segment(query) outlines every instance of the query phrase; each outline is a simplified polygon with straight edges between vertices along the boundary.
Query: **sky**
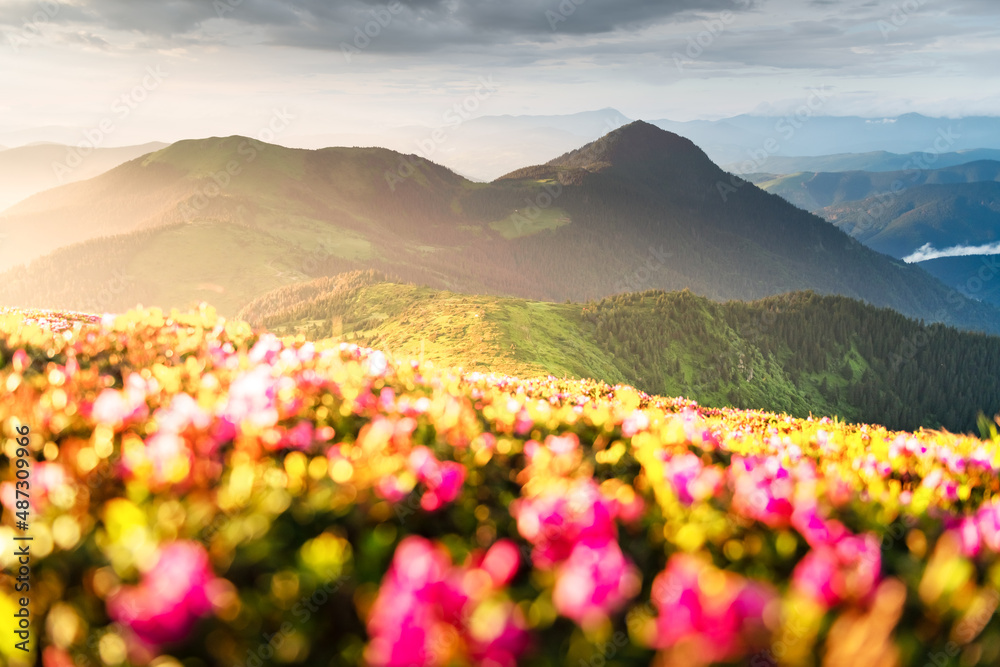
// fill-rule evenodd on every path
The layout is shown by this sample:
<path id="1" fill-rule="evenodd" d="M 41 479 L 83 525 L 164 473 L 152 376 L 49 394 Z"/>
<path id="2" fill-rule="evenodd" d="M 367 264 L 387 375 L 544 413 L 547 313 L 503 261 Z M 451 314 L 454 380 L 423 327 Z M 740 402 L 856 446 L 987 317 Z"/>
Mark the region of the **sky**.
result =
<path id="1" fill-rule="evenodd" d="M 272 126 L 301 135 L 337 132 L 374 132 L 386 127 L 443 125 L 448 111 L 478 94 L 474 115 L 562 114 L 613 107 L 631 118 L 684 120 L 721 118 L 744 113 L 781 115 L 821 87 L 835 93 L 823 113 L 877 118 L 913 112 L 936 116 L 1000 115 L 1000 91 L 994 70 L 1000 59 L 1000 4 L 995 0 L 392 0 L 385 2 L 364 0 L 0 0 L 0 145 L 44 138 L 64 141 L 87 132 L 107 146 L 228 134 L 256 135 Z"/>

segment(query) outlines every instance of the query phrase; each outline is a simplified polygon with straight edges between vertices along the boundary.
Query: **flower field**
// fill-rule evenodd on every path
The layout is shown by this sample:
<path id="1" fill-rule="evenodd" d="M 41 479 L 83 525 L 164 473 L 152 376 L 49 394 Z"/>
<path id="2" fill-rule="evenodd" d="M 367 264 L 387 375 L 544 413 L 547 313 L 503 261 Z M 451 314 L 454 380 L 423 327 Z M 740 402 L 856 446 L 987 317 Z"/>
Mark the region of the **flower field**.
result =
<path id="1" fill-rule="evenodd" d="M 438 369 L 345 344 L 282 339 L 219 318 L 208 308 L 187 314 L 146 311 L 102 319 L 75 317 L 54 326 L 42 314 L 0 318 L 0 426 L 2 432 L 0 559 L 6 573 L 17 572 L 16 537 L 30 535 L 30 591 L 21 591 L 13 575 L 0 578 L 0 655 L 7 664 L 196 666 L 367 665 L 372 667 L 686 665 L 1000 665 L 1000 511 L 998 442 L 934 432 L 911 434 L 817 419 L 709 408 L 589 381 L 527 380 Z M 16 648 L 20 599 L 30 601 L 30 651 Z M 29 469 L 28 504 L 16 493 L 21 469 Z M 26 507 L 29 529 L 16 527 Z"/>

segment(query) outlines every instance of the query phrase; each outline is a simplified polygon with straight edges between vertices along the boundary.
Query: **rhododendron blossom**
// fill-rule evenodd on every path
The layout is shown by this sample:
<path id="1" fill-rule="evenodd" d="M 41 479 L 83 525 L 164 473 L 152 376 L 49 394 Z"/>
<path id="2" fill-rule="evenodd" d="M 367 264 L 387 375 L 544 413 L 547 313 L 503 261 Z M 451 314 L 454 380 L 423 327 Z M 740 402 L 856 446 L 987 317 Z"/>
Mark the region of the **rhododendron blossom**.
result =
<path id="1" fill-rule="evenodd" d="M 641 584 L 640 573 L 623 554 L 617 542 L 612 540 L 603 541 L 585 540 L 575 545 L 567 560 L 558 566 L 556 583 L 553 593 L 553 602 L 558 612 L 584 626 L 600 621 L 623 608 L 626 602 L 638 593 Z"/>
<path id="2" fill-rule="evenodd" d="M 665 570 L 654 579 L 651 601 L 659 612 L 650 642 L 655 648 L 666 649 L 685 641 L 696 648 L 695 654 L 706 662 L 728 661 L 747 653 L 767 637 L 764 621 L 764 611 L 777 594 L 767 586 L 744 579 L 736 575 L 715 569 L 712 565 L 686 554 L 677 554 L 670 559 Z"/>
<path id="3" fill-rule="evenodd" d="M 108 599 L 108 613 L 111 618 L 129 627 L 143 643 L 153 646 L 180 641 L 189 634 L 197 621 L 212 610 L 212 592 L 219 589 L 206 552 L 201 545 L 191 542 L 176 542 L 161 548 L 154 566 L 145 573 L 139 585 L 123 587 Z"/>
<path id="4" fill-rule="evenodd" d="M 411 536 L 402 541 L 397 548 L 391 566 L 383 581 L 368 620 L 368 631 L 372 639 L 366 651 L 366 660 L 375 667 L 434 667 L 448 664 L 464 651 L 476 665 L 499 665 L 515 667 L 517 658 L 527 646 L 528 640 L 524 622 L 517 609 L 496 595 L 504 586 L 489 573 L 477 567 L 453 566 L 446 550 L 424 538 Z M 510 569 L 510 544 L 503 541 L 494 546 L 496 553 L 488 552 L 481 562 L 506 563 L 500 570 Z"/>
<path id="5" fill-rule="evenodd" d="M 845 602 L 868 603 L 880 579 L 881 565 L 881 552 L 877 538 L 870 534 L 856 536 L 850 535 L 841 537 L 832 545 L 822 544 L 814 547 L 798 564 L 792 576 L 793 587 L 823 606 L 829 607 Z"/>

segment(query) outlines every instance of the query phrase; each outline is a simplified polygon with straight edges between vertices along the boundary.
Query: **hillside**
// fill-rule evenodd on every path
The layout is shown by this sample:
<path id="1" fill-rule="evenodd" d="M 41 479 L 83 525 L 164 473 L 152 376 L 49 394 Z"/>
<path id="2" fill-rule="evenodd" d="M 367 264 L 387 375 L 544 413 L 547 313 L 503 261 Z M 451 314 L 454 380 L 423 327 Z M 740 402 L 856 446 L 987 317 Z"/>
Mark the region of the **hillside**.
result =
<path id="1" fill-rule="evenodd" d="M 895 428 L 944 427 L 957 431 L 976 430 L 979 413 L 1000 414 L 1000 338 L 962 333 L 938 325 L 927 327 L 893 313 L 843 298 L 800 293 L 749 303 L 715 303 L 687 292 L 669 293 L 654 291 L 618 296 L 586 304 L 559 304 L 465 295 L 387 281 L 385 276 L 366 271 L 273 291 L 242 309 L 239 318 L 282 334 L 301 333 L 314 340 L 333 336 L 400 355 L 423 358 L 444 366 L 527 377 L 550 375 L 628 383 L 650 393 L 686 396 L 705 405 L 784 411 L 794 415 L 835 414 L 852 421 L 874 421 Z"/>
<path id="2" fill-rule="evenodd" d="M 919 266 L 946 284 L 953 287 L 970 298 L 1000 305 L 1000 255 L 969 255 L 954 257 L 943 257 L 919 262 Z"/>
<path id="3" fill-rule="evenodd" d="M 426 224 L 429 238 L 434 236 L 437 219 L 454 215 L 449 211 L 456 191 L 471 184 L 441 167 L 426 162 L 416 167 L 417 174 L 400 185 L 395 197 L 382 197 L 386 171 L 395 170 L 401 156 L 383 149 L 327 149 L 316 151 L 294 150 L 237 137 L 178 142 L 166 148 L 123 165 L 95 179 L 50 190 L 9 209 L 0 221 L 0 231 L 8 236 L 0 254 L 0 266 L 7 268 L 73 243 L 172 224 L 206 221 L 247 225 L 278 235 L 289 244 L 311 247 L 318 238 L 317 248 L 336 255 L 345 244 L 352 245 L 353 231 L 361 227 L 369 238 L 407 232 L 398 222 L 404 212 L 411 224 Z M 420 196 L 425 190 L 432 192 L 430 197 Z"/>
<path id="4" fill-rule="evenodd" d="M 1000 183 L 995 182 L 924 185 L 905 190 L 895 195 L 873 197 L 857 202 L 849 202 L 824 208 L 820 213 L 836 226 L 872 248 L 898 258 L 905 258 L 927 244 L 939 250 L 962 246 L 976 246 L 1000 242 Z"/>
<path id="5" fill-rule="evenodd" d="M 142 145 L 84 150 L 60 144 L 39 144 L 0 150 L 0 212 L 32 195 L 65 184 L 93 178 L 128 161 L 163 148 L 166 144 L 155 142 Z"/>
<path id="6" fill-rule="evenodd" d="M 824 208 L 842 203 L 867 199 L 874 196 L 888 197 L 913 187 L 928 184 L 949 184 L 1000 181 L 1000 161 L 979 161 L 940 169 L 927 170 L 914 168 L 907 171 L 873 172 L 857 171 L 835 172 L 805 172 L 768 178 L 751 179 L 762 189 L 782 197 L 799 207 L 816 213 Z"/>
<path id="7" fill-rule="evenodd" d="M 964 300 L 921 270 L 874 253 L 820 219 L 721 171 L 690 141 L 638 121 L 551 162 L 517 171 L 491 184 L 474 184 L 437 165 L 381 149 L 290 150 L 236 137 L 179 143 L 88 181 L 38 195 L 11 210 L 0 229 L 10 235 L 3 251 L 7 266 L 74 241 L 83 242 L 4 276 L 0 297 L 4 304 L 83 310 L 102 292 L 99 310 L 143 305 L 186 307 L 209 296 L 227 315 L 271 288 L 352 269 L 374 269 L 432 287 L 550 301 L 583 300 L 643 289 L 690 290 L 714 299 L 753 299 L 803 289 L 858 298 L 918 318 L 942 321 L 969 329 L 1000 331 L 1000 313 L 991 307 Z M 231 251 L 236 237 L 253 249 L 248 260 Z M 114 242 L 96 240 L 120 234 Z"/>

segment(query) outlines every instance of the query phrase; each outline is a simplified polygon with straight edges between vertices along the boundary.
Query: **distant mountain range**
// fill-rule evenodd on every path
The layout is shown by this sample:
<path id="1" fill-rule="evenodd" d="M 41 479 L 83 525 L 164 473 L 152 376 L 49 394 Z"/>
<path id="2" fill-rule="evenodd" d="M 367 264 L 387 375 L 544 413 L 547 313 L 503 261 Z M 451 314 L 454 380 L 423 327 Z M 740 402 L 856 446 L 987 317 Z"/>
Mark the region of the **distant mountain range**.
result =
<path id="1" fill-rule="evenodd" d="M 818 212 L 839 228 L 876 250 L 898 258 L 906 258 L 927 244 L 939 250 L 960 246 L 978 246 L 1000 242 L 1000 181 L 968 183 L 920 185 L 897 193 L 880 194 L 860 201 L 840 203 L 823 209 Z"/>
<path id="2" fill-rule="evenodd" d="M 919 169 L 915 167 L 909 170 L 880 172 L 856 171 L 830 172 L 803 172 L 780 176 L 759 176 L 749 179 L 766 191 L 779 195 L 797 206 L 813 212 L 846 202 L 863 200 L 873 197 L 889 199 L 909 188 L 927 184 L 944 185 L 1000 181 L 1000 161 L 984 160 L 938 169 Z"/>
<path id="3" fill-rule="evenodd" d="M 834 156 L 843 160 L 845 153 L 871 153 L 881 151 L 903 154 L 919 153 L 937 155 L 973 149 L 1000 149 L 1000 117 L 933 118 L 914 113 L 888 118 L 839 117 L 818 115 L 822 108 L 810 109 L 804 105 L 788 114 L 744 115 L 713 121 L 678 122 L 666 120 L 652 121 L 657 126 L 684 136 L 701 145 L 716 162 L 737 173 L 765 172 L 779 174 L 803 171 L 874 170 L 870 164 L 856 164 L 841 168 L 830 166 L 833 160 L 812 165 L 780 166 L 786 156 Z M 997 159 L 996 153 L 965 158 L 962 162 L 980 159 Z M 907 169 L 901 162 L 877 170 Z M 929 167 L 948 166 L 943 161 L 935 160 Z M 811 98 L 818 101 L 822 95 L 815 93 Z M 877 155 L 866 156 L 868 160 L 877 159 Z M 892 159 L 883 153 L 881 160 Z"/>
<path id="4" fill-rule="evenodd" d="M 1000 119 L 994 117 L 936 118 L 914 114 L 885 118 L 820 116 L 823 107 L 809 109 L 803 100 L 803 108 L 744 115 L 708 121 L 651 120 L 653 125 L 687 138 L 699 145 L 714 162 L 739 175 L 763 172 L 778 175 L 803 172 L 908 170 L 915 162 L 921 168 L 940 168 L 984 159 L 1000 160 Z M 383 147 L 406 154 L 418 154 L 475 181 L 491 181 L 524 165 L 540 164 L 602 136 L 634 120 L 615 108 L 560 115 L 489 115 L 491 99 L 487 98 L 481 108 L 488 114 L 472 118 L 447 109 L 437 123 L 365 130 L 338 130 L 319 134 L 291 133 L 280 138 L 284 146 L 313 149 L 335 146 Z M 16 146 L 42 141 L 73 145 L 85 128 L 50 127 L 12 133 L 0 133 L 0 144 Z M 821 100 L 822 90 L 811 96 L 812 101 Z"/>
<path id="5" fill-rule="evenodd" d="M 821 219 L 720 170 L 693 142 L 643 122 L 634 122 L 546 164 L 517 170 L 490 184 L 474 183 L 435 163 L 383 149 L 289 149 L 236 137 L 181 142 L 120 166 L 96 178 L 38 194 L 4 213 L 0 229 L 7 236 L 0 257 L 5 268 L 38 257 L 30 266 L 8 272 L 0 285 L 0 301 L 12 305 L 114 311 L 135 305 L 186 306 L 195 300 L 209 300 L 229 315 L 270 289 L 344 271 L 371 268 L 434 287 L 553 301 L 593 299 L 646 288 L 690 290 L 715 299 L 753 299 L 803 289 L 858 298 L 911 316 L 977 330 L 1000 331 L 1000 317 L 994 307 L 964 299 L 920 269 L 875 253 Z"/>
<path id="6" fill-rule="evenodd" d="M 961 151 L 938 153 L 915 152 L 904 154 L 889 153 L 885 151 L 824 155 L 809 157 L 789 157 L 777 155 L 769 157 L 754 173 L 743 173 L 743 168 L 747 165 L 746 161 L 724 165 L 724 168 L 754 182 L 773 180 L 776 176 L 812 172 L 849 172 L 853 171 L 882 172 L 942 169 L 982 161 L 1000 161 L 1000 149 L 971 149 Z"/>
<path id="7" fill-rule="evenodd" d="M 704 405 L 779 410 L 804 417 L 812 413 L 883 423 L 892 428 L 945 427 L 955 431 L 976 431 L 978 413 L 995 414 L 1000 410 L 1000 338 L 967 334 L 939 326 L 925 327 L 894 313 L 844 298 L 797 293 L 756 302 L 715 303 L 687 292 L 646 291 L 583 304 L 559 304 L 459 294 L 395 282 L 374 272 L 354 272 L 273 290 L 248 304 L 237 317 L 281 334 L 303 334 L 312 339 L 335 336 L 405 356 L 420 357 L 442 365 L 525 377 L 543 375 L 596 378 L 612 383 L 626 383 L 658 395 L 683 395 Z M 902 353 L 901 341 L 924 340 L 922 345 Z"/>
<path id="8" fill-rule="evenodd" d="M 712 160 L 734 173 L 768 172 L 773 174 L 854 170 L 877 171 L 905 170 L 917 163 L 922 168 L 936 168 L 985 159 L 1000 160 L 1000 119 L 989 117 L 954 119 L 934 118 L 913 114 L 892 118 L 833 117 L 816 115 L 811 110 L 809 115 L 744 115 L 712 121 L 650 120 L 651 124 L 689 139 L 701 147 Z M 307 148 L 330 146 L 382 146 L 405 153 L 415 152 L 474 180 L 489 181 L 527 164 L 540 164 L 633 121 L 615 108 L 564 115 L 482 116 L 466 120 L 453 115 L 435 127 L 414 126 L 393 128 L 370 134 L 344 133 L 287 137 L 286 145 Z"/>
<path id="9" fill-rule="evenodd" d="M 36 193 L 65 184 L 92 178 L 128 161 L 163 148 L 166 144 L 155 142 L 141 145 L 112 148 L 85 149 L 59 144 L 36 144 L 15 148 L 0 150 L 0 211 Z"/>
<path id="10" fill-rule="evenodd" d="M 1000 252 L 1000 161 L 980 160 L 938 169 L 911 168 L 904 171 L 872 172 L 867 171 L 803 172 L 779 176 L 759 174 L 750 177 L 758 186 L 824 218 L 873 249 L 918 265 L 965 296 L 1000 306 L 1000 271 L 996 270 L 997 255 L 983 254 Z"/>

